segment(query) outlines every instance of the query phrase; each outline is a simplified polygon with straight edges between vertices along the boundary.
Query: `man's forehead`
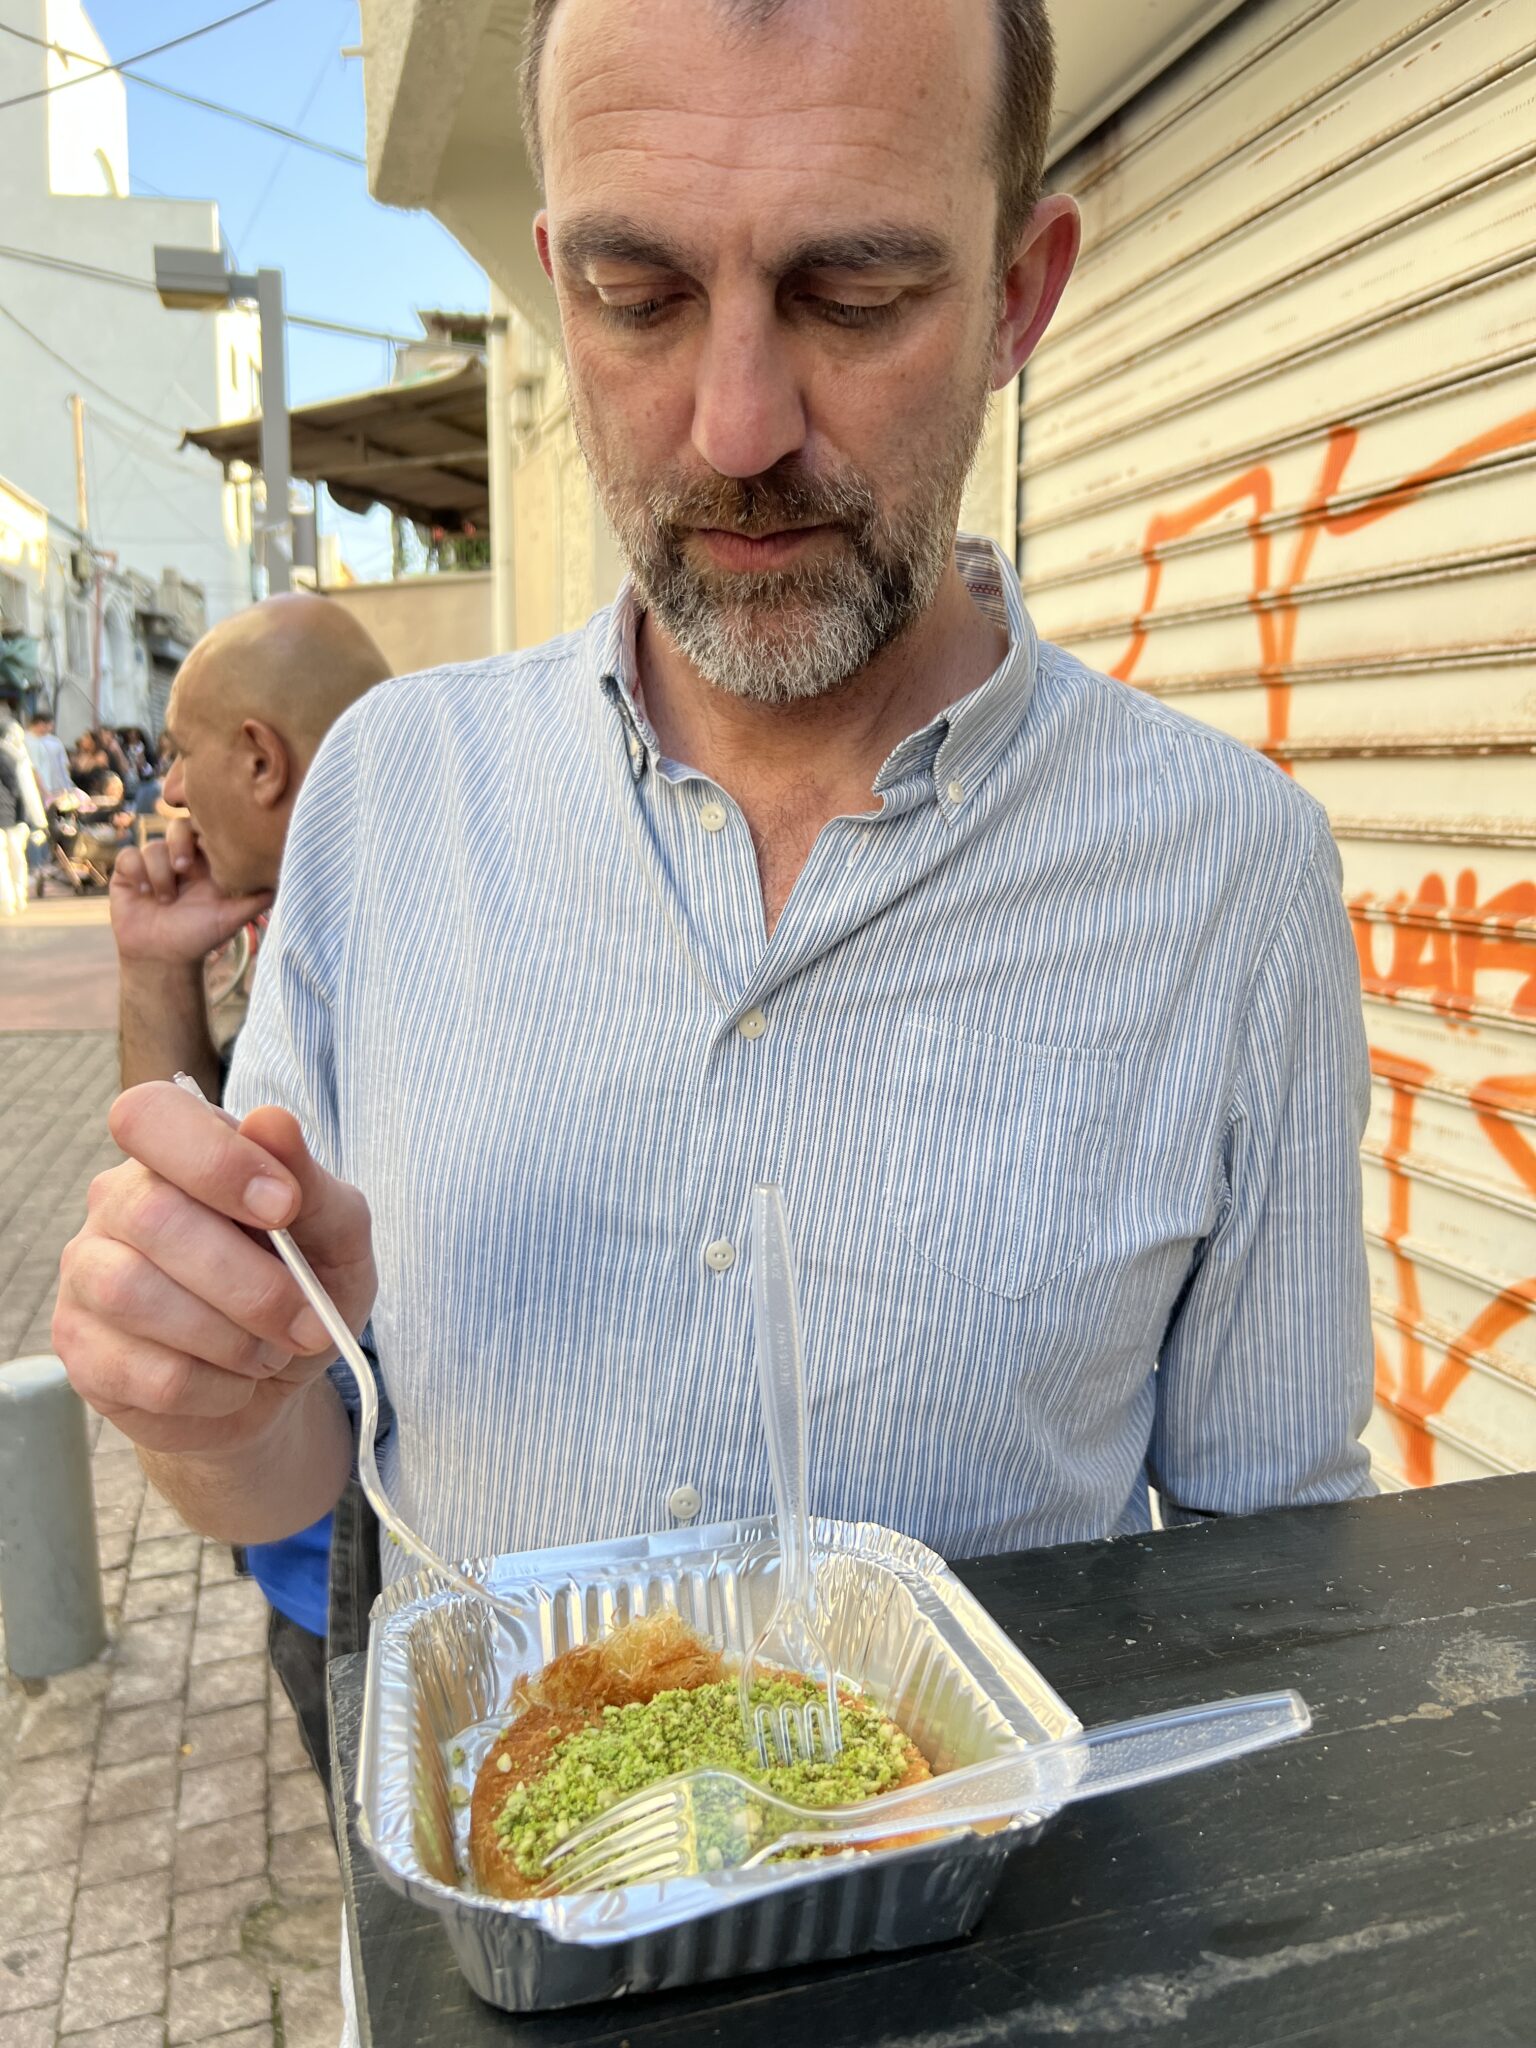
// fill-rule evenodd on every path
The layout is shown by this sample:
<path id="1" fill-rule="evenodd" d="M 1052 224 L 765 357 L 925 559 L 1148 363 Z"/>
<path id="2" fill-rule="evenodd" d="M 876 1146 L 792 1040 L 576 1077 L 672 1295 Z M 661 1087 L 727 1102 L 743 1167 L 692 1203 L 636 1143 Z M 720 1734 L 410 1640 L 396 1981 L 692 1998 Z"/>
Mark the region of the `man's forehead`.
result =
<path id="1" fill-rule="evenodd" d="M 724 186 L 767 177 L 812 189 L 819 176 L 876 202 L 880 193 L 973 179 L 986 165 L 997 70 L 995 0 L 902 0 L 899 33 L 893 33 L 889 0 L 789 0 L 766 16 L 733 0 L 653 0 L 639 9 L 629 0 L 561 0 L 545 51 L 540 90 L 550 200 L 582 197 L 591 180 L 622 181 L 633 194 L 660 186 Z"/>

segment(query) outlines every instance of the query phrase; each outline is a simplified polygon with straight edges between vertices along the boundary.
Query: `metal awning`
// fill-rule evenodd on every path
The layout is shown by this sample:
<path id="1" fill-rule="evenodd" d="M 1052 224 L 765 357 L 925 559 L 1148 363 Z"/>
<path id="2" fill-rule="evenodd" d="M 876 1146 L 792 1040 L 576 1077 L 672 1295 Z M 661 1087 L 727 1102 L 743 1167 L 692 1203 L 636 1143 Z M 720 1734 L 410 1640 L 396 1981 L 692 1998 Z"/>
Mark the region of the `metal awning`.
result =
<path id="1" fill-rule="evenodd" d="M 477 360 L 443 372 L 299 408 L 290 413 L 293 476 L 325 484 L 333 499 L 348 511 L 365 512 L 376 503 L 419 523 L 453 532 L 488 529 L 486 386 L 484 365 Z M 260 468 L 260 415 L 244 420 L 184 433 L 181 445 L 197 445 L 227 467 L 237 462 Z"/>

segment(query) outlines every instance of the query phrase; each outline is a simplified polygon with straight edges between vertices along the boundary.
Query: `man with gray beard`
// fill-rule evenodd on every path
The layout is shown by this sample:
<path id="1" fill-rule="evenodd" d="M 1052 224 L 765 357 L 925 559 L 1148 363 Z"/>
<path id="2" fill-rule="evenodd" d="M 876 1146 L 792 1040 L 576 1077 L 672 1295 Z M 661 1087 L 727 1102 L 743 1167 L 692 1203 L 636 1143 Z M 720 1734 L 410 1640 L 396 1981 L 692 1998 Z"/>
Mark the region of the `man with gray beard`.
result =
<path id="1" fill-rule="evenodd" d="M 525 81 L 526 134 L 546 199 L 533 231 L 558 299 L 575 421 L 632 576 L 586 630 L 518 655 L 380 685 L 338 722 L 312 767 L 294 818 L 262 976 L 228 1093 L 240 1128 L 163 1084 L 128 1090 L 112 1115 L 128 1163 L 103 1176 L 64 1264 L 55 1340 L 81 1393 L 135 1439 L 152 1479 L 197 1528 L 246 1543 L 283 1537 L 326 1512 L 347 1480 L 354 1428 L 324 1332 L 257 1231 L 287 1224 L 374 1358 L 390 1412 L 380 1462 L 401 1511 L 444 1554 L 508 1551 L 753 1514 L 766 1508 L 744 1243 L 753 1181 L 781 1182 L 798 1243 L 810 1357 L 811 1497 L 825 1514 L 888 1523 L 958 1555 L 1142 1529 L 1154 1487 L 1169 1520 L 1344 1498 L 1366 1490 L 1371 1355 L 1356 1153 L 1368 1092 L 1355 960 L 1322 811 L 1258 756 L 1038 642 L 1010 563 L 955 526 L 988 395 L 1016 377 L 1056 308 L 1078 249 L 1073 201 L 1040 193 L 1052 65 L 1042 0 L 907 0 L 898 37 L 880 0 L 533 0 Z M 430 786 L 445 826 L 438 858 L 401 857 L 399 831 Z M 505 763 L 505 788 L 487 817 L 483 760 Z"/>

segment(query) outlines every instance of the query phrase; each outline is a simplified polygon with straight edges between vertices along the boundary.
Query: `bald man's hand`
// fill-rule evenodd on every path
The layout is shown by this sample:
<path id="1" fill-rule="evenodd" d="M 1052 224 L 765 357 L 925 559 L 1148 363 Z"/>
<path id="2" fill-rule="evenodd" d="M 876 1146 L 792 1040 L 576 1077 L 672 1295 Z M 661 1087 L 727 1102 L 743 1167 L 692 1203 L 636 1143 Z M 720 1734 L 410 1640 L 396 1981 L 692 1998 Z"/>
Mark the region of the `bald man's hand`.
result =
<path id="1" fill-rule="evenodd" d="M 310 1156 L 297 1121 L 281 1108 L 257 1109 L 241 1123 L 167 1082 L 131 1088 L 114 1105 L 108 1122 L 128 1162 L 97 1177 L 90 1189 L 87 1221 L 64 1251 L 52 1336 L 80 1395 L 145 1450 L 157 1456 L 260 1460 L 282 1439 L 297 1400 L 324 1373 L 336 1350 L 262 1230 L 286 1224 L 352 1330 L 361 1331 L 376 1295 L 369 1210 L 361 1193 L 325 1172 Z M 295 1468 L 303 1461 L 303 1431 L 291 1454 Z"/>
<path id="2" fill-rule="evenodd" d="M 109 892 L 111 924 L 120 959 L 125 963 L 196 964 L 270 906 L 274 896 L 269 890 L 231 898 L 218 892 L 189 819 L 173 818 L 164 838 L 121 850 L 114 867 Z"/>

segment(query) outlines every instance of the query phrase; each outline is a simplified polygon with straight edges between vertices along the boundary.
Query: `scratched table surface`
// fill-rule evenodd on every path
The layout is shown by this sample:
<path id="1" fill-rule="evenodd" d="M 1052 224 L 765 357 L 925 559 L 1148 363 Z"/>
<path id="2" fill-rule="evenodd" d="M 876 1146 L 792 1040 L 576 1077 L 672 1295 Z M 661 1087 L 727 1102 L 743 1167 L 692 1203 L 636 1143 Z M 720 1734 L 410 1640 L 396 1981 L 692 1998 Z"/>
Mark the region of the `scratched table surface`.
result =
<path id="1" fill-rule="evenodd" d="M 369 2048 L 575 2048 L 693 2048 L 693 2044 L 980 2048 L 1000 2043 L 1242 2048 L 1298 2043 L 1400 2048 L 1529 2048 L 1536 2039 L 1536 1474 L 961 1564 L 958 1573 L 1088 1723 L 1294 1684 L 1314 1708 L 1314 1732 L 1292 1745 L 1193 1777 L 1081 1804 L 1013 1860 L 976 1934 L 955 1944 L 518 2019 L 482 2005 L 460 1977 L 439 1923 L 386 1888 L 352 1828 L 343 1855 L 363 2037 Z M 349 1784 L 355 1767 L 364 1660 L 353 1656 L 331 1665 L 338 1766 Z"/>

